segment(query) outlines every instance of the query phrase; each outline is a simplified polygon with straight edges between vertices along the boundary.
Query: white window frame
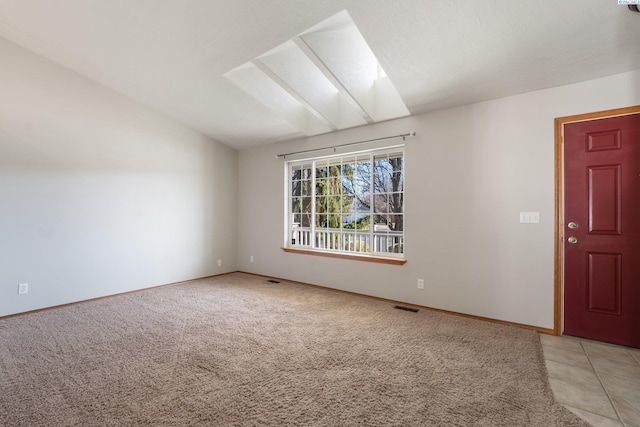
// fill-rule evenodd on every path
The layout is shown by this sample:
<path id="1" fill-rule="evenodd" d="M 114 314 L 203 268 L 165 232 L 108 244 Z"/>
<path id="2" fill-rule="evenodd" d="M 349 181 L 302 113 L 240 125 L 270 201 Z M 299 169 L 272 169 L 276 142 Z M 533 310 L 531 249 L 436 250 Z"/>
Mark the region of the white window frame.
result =
<path id="1" fill-rule="evenodd" d="M 375 208 L 375 203 L 369 203 L 369 210 L 367 214 L 370 219 L 385 216 L 389 218 L 401 215 L 403 224 L 401 232 L 370 224 L 367 230 L 344 231 L 342 214 L 340 218 L 340 228 L 317 228 L 316 223 L 316 168 L 319 162 L 330 162 L 338 160 L 340 165 L 347 164 L 342 161 L 368 157 L 371 166 L 369 184 L 370 198 L 374 195 L 374 176 L 373 160 L 375 156 L 391 155 L 400 155 L 403 159 L 401 168 L 402 184 L 402 200 L 404 201 L 406 188 L 405 171 L 406 162 L 404 145 L 395 145 L 390 147 L 309 158 L 290 160 L 285 163 L 285 236 L 284 249 L 296 250 L 302 250 L 306 253 L 329 253 L 339 255 L 354 255 L 358 257 L 385 258 L 394 258 L 404 263 L 405 256 L 404 248 L 406 216 L 403 207 L 400 214 L 397 212 L 381 214 Z M 306 196 L 311 198 L 312 209 L 308 227 L 300 227 L 301 223 L 294 221 L 293 204 L 292 167 L 303 165 L 311 165 L 311 194 Z"/>

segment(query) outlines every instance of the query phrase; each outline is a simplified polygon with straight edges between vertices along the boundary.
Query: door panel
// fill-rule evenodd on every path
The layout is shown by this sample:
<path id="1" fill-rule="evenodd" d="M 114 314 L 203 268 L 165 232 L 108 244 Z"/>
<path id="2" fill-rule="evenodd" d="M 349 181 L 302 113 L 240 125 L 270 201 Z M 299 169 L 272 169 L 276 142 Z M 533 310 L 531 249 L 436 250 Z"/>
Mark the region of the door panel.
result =
<path id="1" fill-rule="evenodd" d="M 587 285 L 588 295 L 588 301 L 587 306 L 589 311 L 620 315 L 620 309 L 621 283 L 620 276 L 621 254 L 593 253 L 588 253 L 588 281 Z"/>
<path id="2" fill-rule="evenodd" d="M 589 234 L 620 234 L 621 196 L 620 177 L 621 165 L 594 166 L 588 167 L 588 192 L 589 216 Z"/>
<path id="3" fill-rule="evenodd" d="M 568 334 L 631 346 L 640 347 L 640 113 L 623 116 L 566 124 L 564 128 L 564 188 L 565 192 L 564 263 L 564 332 Z M 575 223 L 575 228 L 568 227 L 570 222 Z"/>

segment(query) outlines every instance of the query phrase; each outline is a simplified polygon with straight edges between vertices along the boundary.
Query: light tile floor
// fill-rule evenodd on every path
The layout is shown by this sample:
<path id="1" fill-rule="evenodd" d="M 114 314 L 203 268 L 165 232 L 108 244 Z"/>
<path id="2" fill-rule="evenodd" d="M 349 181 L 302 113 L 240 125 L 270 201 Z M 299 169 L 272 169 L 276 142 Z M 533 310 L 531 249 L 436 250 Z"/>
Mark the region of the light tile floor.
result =
<path id="1" fill-rule="evenodd" d="M 640 427 L 640 349 L 630 348 L 566 336 L 560 337 L 540 334 L 549 380 L 555 399 L 577 415 L 596 427 Z"/>

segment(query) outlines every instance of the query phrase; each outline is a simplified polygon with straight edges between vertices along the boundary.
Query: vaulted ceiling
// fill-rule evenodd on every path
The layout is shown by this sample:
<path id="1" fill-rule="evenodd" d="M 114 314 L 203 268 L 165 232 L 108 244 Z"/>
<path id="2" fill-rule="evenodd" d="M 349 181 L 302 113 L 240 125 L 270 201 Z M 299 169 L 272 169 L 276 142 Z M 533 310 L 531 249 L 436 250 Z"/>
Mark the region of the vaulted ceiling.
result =
<path id="1" fill-rule="evenodd" d="M 176 119 L 197 130 L 238 149 L 309 135 L 279 110 L 260 101 L 226 77 L 232 71 L 308 31 L 328 19 L 346 11 L 411 114 L 415 114 L 640 69 L 640 14 L 613 0 L 321 0 L 0 0 L 0 36 L 54 61 L 82 75 Z"/>

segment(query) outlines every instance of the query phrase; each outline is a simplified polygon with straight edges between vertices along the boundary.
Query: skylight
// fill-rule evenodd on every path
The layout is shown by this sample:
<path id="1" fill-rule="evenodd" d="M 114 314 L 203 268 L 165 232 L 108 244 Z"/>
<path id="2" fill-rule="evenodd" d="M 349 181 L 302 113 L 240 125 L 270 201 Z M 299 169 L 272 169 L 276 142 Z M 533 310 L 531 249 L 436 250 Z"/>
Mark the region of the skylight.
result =
<path id="1" fill-rule="evenodd" d="M 280 116 L 305 135 L 309 136 L 405 116 L 410 114 L 397 91 L 347 12 L 343 11 L 326 20 L 277 47 L 225 74 L 227 78 L 257 100 Z"/>

